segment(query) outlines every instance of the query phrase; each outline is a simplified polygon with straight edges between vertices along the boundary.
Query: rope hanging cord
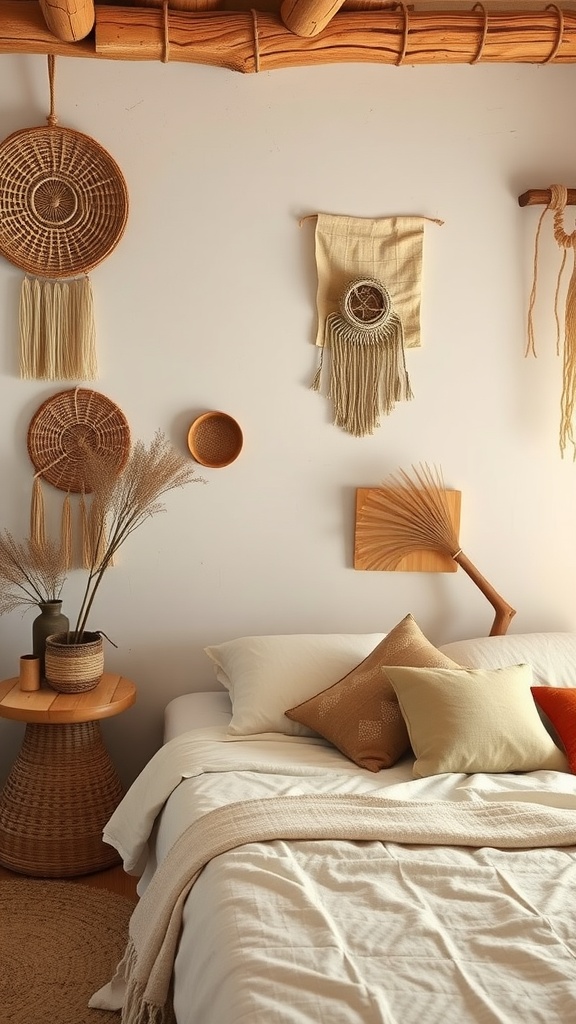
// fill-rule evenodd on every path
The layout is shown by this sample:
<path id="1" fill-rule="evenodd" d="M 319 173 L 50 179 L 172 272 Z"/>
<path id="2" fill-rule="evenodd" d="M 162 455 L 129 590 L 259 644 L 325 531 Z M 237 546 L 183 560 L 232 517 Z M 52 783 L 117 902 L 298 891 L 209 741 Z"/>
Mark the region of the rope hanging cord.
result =
<path id="1" fill-rule="evenodd" d="M 169 20 L 169 7 L 168 0 L 163 0 L 162 10 L 163 16 L 163 47 L 162 62 L 168 63 L 170 58 Z"/>
<path id="2" fill-rule="evenodd" d="M 472 9 L 473 11 L 477 10 L 481 10 L 483 14 L 483 24 L 482 35 L 476 55 L 469 63 L 473 65 L 479 63 L 483 55 L 485 45 L 488 32 L 488 13 L 483 3 L 475 3 Z"/>
<path id="3" fill-rule="evenodd" d="M 409 23 L 409 19 L 408 8 L 404 2 L 400 2 L 395 5 L 403 10 L 403 29 L 402 46 L 396 61 L 396 66 L 401 66 L 404 62 L 406 55 L 408 45 Z"/>
<path id="4" fill-rule="evenodd" d="M 51 53 L 48 57 L 48 71 L 50 100 L 50 109 L 46 120 L 50 126 L 57 124 L 57 118 L 55 112 L 55 56 Z"/>
<path id="5" fill-rule="evenodd" d="M 552 3 L 547 5 L 546 10 L 555 10 L 557 15 L 557 33 L 555 42 L 550 53 L 541 63 L 546 64 L 554 60 L 559 50 L 563 40 L 564 30 L 564 16 L 562 11 L 557 4 Z"/>
<path id="6" fill-rule="evenodd" d="M 576 440 L 574 436 L 573 422 L 576 405 L 576 228 L 567 234 L 564 227 L 564 218 L 568 195 L 566 186 L 553 184 L 550 188 L 550 201 L 540 216 L 536 233 L 533 272 L 533 281 L 530 298 L 528 318 L 528 341 L 525 355 L 536 354 L 533 316 L 536 299 L 539 240 L 543 219 L 549 210 L 553 211 L 553 232 L 556 243 L 563 251 L 562 260 L 555 290 L 554 310 L 557 332 L 557 354 L 561 348 L 561 333 L 558 307 L 561 282 L 569 249 L 573 254 L 573 265 L 566 295 L 564 318 L 563 373 L 561 404 L 560 437 L 560 448 L 562 456 L 568 443 L 573 446 L 573 456 L 576 460 Z"/>
<path id="7" fill-rule="evenodd" d="M 253 26 L 254 50 L 254 57 L 255 71 L 257 74 L 260 70 L 259 34 L 258 31 L 258 15 L 256 9 L 251 9 L 252 22 Z"/>

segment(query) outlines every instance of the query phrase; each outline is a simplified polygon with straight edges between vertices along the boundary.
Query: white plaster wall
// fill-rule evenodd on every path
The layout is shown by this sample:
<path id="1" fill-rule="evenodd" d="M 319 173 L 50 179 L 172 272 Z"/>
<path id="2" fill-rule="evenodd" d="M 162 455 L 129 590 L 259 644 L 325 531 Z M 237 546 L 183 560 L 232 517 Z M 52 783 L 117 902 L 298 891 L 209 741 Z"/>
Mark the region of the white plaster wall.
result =
<path id="1" fill-rule="evenodd" d="M 461 546 L 518 612 L 510 631 L 574 629 L 576 465 L 557 450 L 562 361 L 556 356 L 552 293 L 559 254 L 543 230 L 538 313 L 538 359 L 523 357 L 535 231 L 541 208 L 520 209 L 516 199 L 523 190 L 559 182 L 576 186 L 576 139 L 572 130 L 576 69 L 538 66 L 387 67 L 357 65 L 278 71 L 250 76 L 195 66 L 60 59 L 57 64 L 57 110 L 61 123 L 92 135 L 116 157 L 129 184 L 131 207 L 127 230 L 117 250 L 91 275 L 96 301 L 100 378 L 91 385 L 122 406 L 135 436 L 147 440 L 161 427 L 183 452 L 191 420 L 205 409 L 222 408 L 240 420 L 246 438 L 242 457 L 228 469 L 204 472 L 209 482 L 167 496 L 167 510 L 131 538 L 104 583 L 91 621 L 119 645 L 107 650 L 107 667 L 137 681 L 137 706 L 103 727 L 127 783 L 160 743 L 163 706 L 180 692 L 216 686 L 203 646 L 249 633 L 385 631 L 410 610 L 432 640 L 439 643 L 489 631 L 493 611 L 465 575 L 362 573 L 352 570 L 354 488 L 378 484 L 395 469 L 423 461 L 441 466 L 447 485 L 463 491 Z M 331 425 L 328 401 L 307 389 L 316 363 L 314 225 L 297 219 L 318 210 L 369 217 L 408 213 L 443 218 L 444 226 L 426 225 L 421 348 L 406 355 L 415 398 L 395 411 L 370 439 L 351 438 Z M 0 525 L 26 534 L 32 471 L 26 449 L 26 427 L 41 402 L 67 385 L 18 379 L 16 325 L 20 271 L 0 259 Z M 0 60 L 0 136 L 44 121 L 48 102 L 45 58 L 4 55 Z M 19 655 L 29 650 L 33 612 L 0 618 L 0 674 L 15 675 Z M 1 721 L 0 770 L 5 774 L 20 740 L 21 726 Z M 65 611 L 73 613 L 81 580 L 76 572 L 65 592 Z M 55 514 L 60 495 L 47 495 Z"/>

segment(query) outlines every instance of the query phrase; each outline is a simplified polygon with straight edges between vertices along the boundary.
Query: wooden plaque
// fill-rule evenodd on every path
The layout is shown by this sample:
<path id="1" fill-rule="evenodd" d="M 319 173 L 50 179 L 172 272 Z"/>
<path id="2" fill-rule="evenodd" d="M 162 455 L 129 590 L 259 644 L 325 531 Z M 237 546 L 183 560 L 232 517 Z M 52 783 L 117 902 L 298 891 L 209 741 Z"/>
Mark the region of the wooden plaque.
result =
<path id="1" fill-rule="evenodd" d="M 368 565 L 366 559 L 362 554 L 362 534 L 363 526 L 359 522 L 358 514 L 367 496 L 371 491 L 377 490 L 385 495 L 387 488 L 358 488 L 356 492 L 356 506 L 354 552 L 354 568 L 360 570 L 394 571 L 413 572 L 457 572 L 458 564 L 448 555 L 428 550 L 416 550 L 411 554 L 403 557 L 393 570 L 383 565 Z M 454 490 L 444 490 L 456 534 L 459 532 L 460 522 L 461 492 Z"/>

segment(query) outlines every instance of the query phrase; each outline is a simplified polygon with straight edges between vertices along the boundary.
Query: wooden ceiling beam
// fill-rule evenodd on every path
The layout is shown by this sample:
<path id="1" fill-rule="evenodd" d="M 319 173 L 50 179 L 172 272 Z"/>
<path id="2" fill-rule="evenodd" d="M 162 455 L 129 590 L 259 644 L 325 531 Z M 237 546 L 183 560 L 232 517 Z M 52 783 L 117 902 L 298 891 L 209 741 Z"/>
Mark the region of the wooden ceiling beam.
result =
<path id="1" fill-rule="evenodd" d="M 484 9 L 438 11 L 420 10 L 338 11 L 319 36 L 310 39 L 299 37 L 286 28 L 279 14 L 262 11 L 208 11 L 196 13 L 169 11 L 165 20 L 162 9 L 96 4 L 94 33 L 75 43 L 60 40 L 47 29 L 38 3 L 33 0 L 0 0 L 0 53 L 37 53 L 122 60 L 175 61 L 217 66 L 244 73 L 288 67 L 336 63 L 427 64 L 474 63 L 576 63 L 576 10 L 562 10 L 552 5 L 543 10 L 488 12 Z"/>
<path id="2" fill-rule="evenodd" d="M 61 41 L 75 42 L 84 39 L 92 30 L 95 19 L 94 0 L 38 0 L 47 28 Z"/>

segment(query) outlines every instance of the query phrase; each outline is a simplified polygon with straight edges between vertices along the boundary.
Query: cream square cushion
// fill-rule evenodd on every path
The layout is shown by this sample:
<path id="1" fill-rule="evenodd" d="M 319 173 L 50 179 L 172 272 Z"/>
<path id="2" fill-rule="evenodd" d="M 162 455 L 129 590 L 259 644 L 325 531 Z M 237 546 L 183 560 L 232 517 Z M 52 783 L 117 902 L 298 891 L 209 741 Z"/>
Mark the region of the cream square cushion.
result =
<path id="1" fill-rule="evenodd" d="M 371 653 L 349 673 L 331 686 L 302 703 L 286 711 L 287 717 L 307 726 L 327 739 L 359 766 L 375 772 L 394 765 L 409 747 L 409 739 L 394 690 L 387 675 L 387 666 L 394 665 L 457 667 L 456 663 L 438 651 L 423 634 L 412 615 L 408 615 L 391 630 Z"/>
<path id="2" fill-rule="evenodd" d="M 451 772 L 474 773 L 524 772 L 545 769 L 567 771 L 567 759 L 546 731 L 540 718 L 530 689 L 533 679 L 531 666 L 525 664 L 496 669 L 421 669 L 394 667 L 387 670 L 395 690 L 416 758 L 413 771 L 415 776 L 422 777 Z"/>
<path id="3" fill-rule="evenodd" d="M 228 732 L 234 735 L 247 735 L 268 732 L 276 732 L 291 735 L 312 735 L 311 730 L 287 718 L 284 713 L 286 708 L 305 700 L 337 680 L 364 659 L 384 637 L 384 633 L 365 634 L 295 634 L 243 637 L 204 649 L 214 664 L 218 680 L 229 690 L 233 712 Z"/>

